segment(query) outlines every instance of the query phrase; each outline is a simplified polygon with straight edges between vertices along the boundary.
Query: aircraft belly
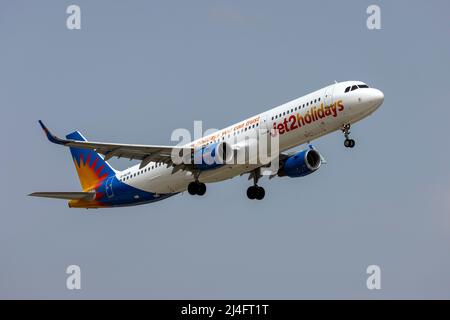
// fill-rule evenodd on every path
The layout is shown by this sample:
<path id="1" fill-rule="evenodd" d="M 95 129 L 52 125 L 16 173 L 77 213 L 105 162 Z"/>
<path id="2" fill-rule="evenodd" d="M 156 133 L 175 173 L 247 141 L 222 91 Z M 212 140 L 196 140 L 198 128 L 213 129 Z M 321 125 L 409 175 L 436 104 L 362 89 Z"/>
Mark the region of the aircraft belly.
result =
<path id="1" fill-rule="evenodd" d="M 159 175 L 150 179 L 147 179 L 144 184 L 140 185 L 142 189 L 149 192 L 165 194 L 163 193 L 173 193 L 182 191 L 186 189 L 189 182 L 194 181 L 194 179 L 191 173 L 186 171 L 177 171 L 176 173 L 172 173 L 172 166 L 163 172 Z"/>

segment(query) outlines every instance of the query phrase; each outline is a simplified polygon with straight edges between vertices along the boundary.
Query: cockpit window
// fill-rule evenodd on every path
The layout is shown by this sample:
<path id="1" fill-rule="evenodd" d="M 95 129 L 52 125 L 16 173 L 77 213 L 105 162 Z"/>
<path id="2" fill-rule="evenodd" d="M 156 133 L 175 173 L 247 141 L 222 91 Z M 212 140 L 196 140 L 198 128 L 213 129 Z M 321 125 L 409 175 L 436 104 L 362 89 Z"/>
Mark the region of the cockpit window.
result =
<path id="1" fill-rule="evenodd" d="M 362 89 L 363 88 L 369 88 L 369 86 L 365 84 L 358 84 L 360 85 L 355 85 L 347 87 L 346 88 L 344 92 L 346 93 L 352 91 L 356 90 L 360 88 Z"/>

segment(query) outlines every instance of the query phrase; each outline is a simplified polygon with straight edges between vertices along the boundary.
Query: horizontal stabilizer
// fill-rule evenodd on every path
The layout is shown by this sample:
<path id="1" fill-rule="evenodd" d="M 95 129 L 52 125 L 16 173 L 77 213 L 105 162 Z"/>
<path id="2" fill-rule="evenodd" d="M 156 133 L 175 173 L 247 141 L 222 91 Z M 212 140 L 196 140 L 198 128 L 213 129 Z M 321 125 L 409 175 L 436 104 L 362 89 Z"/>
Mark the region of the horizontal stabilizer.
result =
<path id="1" fill-rule="evenodd" d="M 71 200 L 92 200 L 96 197 L 94 192 L 37 192 L 29 194 L 29 196 L 41 197 L 50 198 L 60 199 Z"/>

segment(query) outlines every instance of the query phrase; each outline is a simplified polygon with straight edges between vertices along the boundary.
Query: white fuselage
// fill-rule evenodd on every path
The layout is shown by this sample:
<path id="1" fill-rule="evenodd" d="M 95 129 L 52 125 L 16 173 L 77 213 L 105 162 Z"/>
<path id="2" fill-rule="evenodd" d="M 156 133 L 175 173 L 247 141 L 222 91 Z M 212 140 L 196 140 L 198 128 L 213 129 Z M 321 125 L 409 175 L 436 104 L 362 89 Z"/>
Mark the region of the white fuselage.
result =
<path id="1" fill-rule="evenodd" d="M 318 138 L 322 136 L 340 129 L 347 124 L 352 124 L 366 117 L 375 111 L 383 101 L 384 97 L 380 90 L 369 88 L 360 88 L 344 92 L 347 88 L 365 84 L 359 81 L 345 81 L 347 82 L 336 83 L 239 122 L 188 144 L 190 146 L 200 147 L 209 144 L 223 141 L 231 145 L 239 145 L 251 131 L 277 129 L 279 136 L 279 151 L 282 152 Z M 137 165 L 117 173 L 117 178 L 124 183 L 136 188 L 149 192 L 160 194 L 182 192 L 186 190 L 189 183 L 194 181 L 194 176 L 190 171 L 182 170 L 174 172 L 173 167 L 155 163 L 150 163 L 145 167 L 140 169 Z M 208 183 L 226 180 L 250 171 L 260 165 L 244 164 L 242 165 L 224 165 L 210 170 L 202 171 L 199 177 L 202 182 Z"/>

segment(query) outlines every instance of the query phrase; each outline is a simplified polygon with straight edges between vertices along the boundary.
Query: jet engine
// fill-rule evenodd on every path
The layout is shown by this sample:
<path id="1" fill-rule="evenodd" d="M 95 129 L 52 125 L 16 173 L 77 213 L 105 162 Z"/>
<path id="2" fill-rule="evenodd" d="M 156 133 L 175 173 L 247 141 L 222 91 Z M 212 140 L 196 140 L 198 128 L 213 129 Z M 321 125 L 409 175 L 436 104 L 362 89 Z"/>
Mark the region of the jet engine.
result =
<path id="1" fill-rule="evenodd" d="M 287 158 L 282 165 L 282 166 L 278 172 L 278 177 L 287 176 L 292 178 L 297 177 L 302 177 L 310 174 L 314 172 L 320 168 L 322 162 L 322 158 L 319 152 L 312 148 L 308 148 L 297 153 Z"/>
<path id="2" fill-rule="evenodd" d="M 193 160 L 193 164 L 197 169 L 202 170 L 208 170 L 213 169 L 228 163 L 232 162 L 234 151 L 232 147 L 228 143 L 224 142 L 218 142 L 199 148 L 194 151 L 192 156 Z"/>

